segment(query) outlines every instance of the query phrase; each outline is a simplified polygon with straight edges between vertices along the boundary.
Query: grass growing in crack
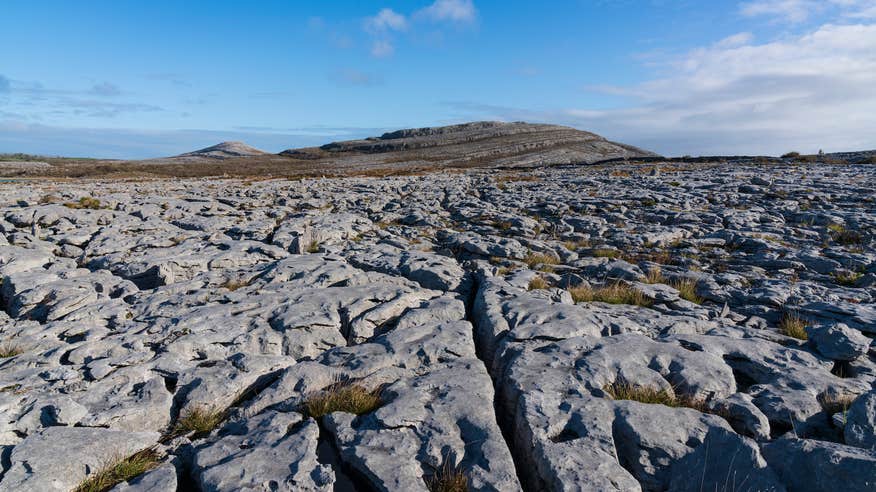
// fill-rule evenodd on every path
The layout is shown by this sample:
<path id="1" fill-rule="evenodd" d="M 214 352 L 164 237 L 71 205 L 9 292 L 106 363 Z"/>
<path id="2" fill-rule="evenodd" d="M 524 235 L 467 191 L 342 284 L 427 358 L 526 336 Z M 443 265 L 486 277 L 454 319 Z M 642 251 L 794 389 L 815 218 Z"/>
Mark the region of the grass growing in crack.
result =
<path id="1" fill-rule="evenodd" d="M 837 284 L 850 287 L 854 287 L 857 283 L 863 276 L 863 274 L 855 272 L 834 272 L 832 276 Z"/>
<path id="2" fill-rule="evenodd" d="M 653 305 L 653 301 L 645 296 L 642 292 L 634 288 L 618 282 L 604 286 L 595 288 L 589 286 L 583 285 L 568 289 L 575 303 L 584 302 L 603 302 L 611 304 L 625 304 L 649 307 Z"/>
<path id="3" fill-rule="evenodd" d="M 599 258 L 602 257 L 615 259 L 621 257 L 622 253 L 617 250 L 606 248 L 599 248 L 591 251 L 590 256 Z"/>
<path id="4" fill-rule="evenodd" d="M 553 266 L 560 264 L 560 260 L 556 256 L 547 254 L 530 252 L 524 259 L 524 261 L 530 269 L 536 269 L 538 266 L 540 270 L 548 272 L 553 271 Z"/>
<path id="5" fill-rule="evenodd" d="M 212 407 L 196 405 L 186 409 L 177 420 L 172 433 L 174 435 L 183 435 L 194 431 L 194 437 L 200 437 L 208 434 L 222 423 L 226 416 L 226 411 Z"/>
<path id="6" fill-rule="evenodd" d="M 681 298 L 696 304 L 701 304 L 705 301 L 703 298 L 696 294 L 697 281 L 693 279 L 685 278 L 671 283 L 671 286 L 677 290 Z"/>
<path id="7" fill-rule="evenodd" d="M 861 244 L 863 241 L 861 234 L 856 231 L 849 230 L 840 224 L 829 224 L 827 227 L 834 242 L 838 243 L 838 244 L 847 246 Z"/>
<path id="8" fill-rule="evenodd" d="M 0 359 L 8 358 L 16 356 L 23 353 L 24 349 L 18 345 L 6 342 L 6 343 L 0 344 Z"/>
<path id="9" fill-rule="evenodd" d="M 69 202 L 64 204 L 64 206 L 69 208 L 76 209 L 89 209 L 96 210 L 102 208 L 100 200 L 92 197 L 82 197 L 76 202 Z"/>
<path id="10" fill-rule="evenodd" d="M 367 414 L 379 408 L 382 403 L 380 396 L 380 389 L 369 390 L 358 385 L 347 382 L 340 382 L 310 396 L 302 405 L 303 412 L 310 417 L 317 418 L 335 412 L 343 412 L 358 415 Z"/>
<path id="11" fill-rule="evenodd" d="M 73 492 L 103 492 L 109 490 L 118 484 L 129 480 L 157 467 L 159 463 L 159 456 L 156 450 L 150 448 L 139 452 L 127 457 L 114 458 L 105 464 L 95 473 L 87 478 L 75 488 Z"/>
<path id="12" fill-rule="evenodd" d="M 808 335 L 805 330 L 808 322 L 797 313 L 792 311 L 786 311 L 783 315 L 779 323 L 779 330 L 784 335 L 802 340 L 808 340 Z"/>
<path id="13" fill-rule="evenodd" d="M 532 278 L 529 283 L 527 287 L 528 291 L 537 290 L 543 290 L 549 288 L 549 284 L 547 280 L 540 276 L 535 276 L 537 277 Z"/>
<path id="14" fill-rule="evenodd" d="M 845 413 L 857 397 L 857 395 L 846 393 L 828 393 L 822 395 L 817 398 L 823 410 L 829 414 L 834 414 L 842 411 L 845 416 Z"/>
<path id="15" fill-rule="evenodd" d="M 681 407 L 694 409 L 704 413 L 709 413 L 705 400 L 697 399 L 686 395 L 678 396 L 672 391 L 654 387 L 636 385 L 624 382 L 616 382 L 603 387 L 603 391 L 615 400 L 626 400 L 635 401 L 647 404 L 660 404 L 671 407 Z"/>
<path id="16" fill-rule="evenodd" d="M 435 472 L 427 481 L 427 486 L 430 492 L 469 492 L 469 479 L 467 474 L 459 467 L 451 466 L 449 462 L 445 460 L 445 464 L 435 470 Z"/>
<path id="17" fill-rule="evenodd" d="M 243 279 L 228 279 L 219 286 L 233 292 L 241 288 L 249 286 L 251 282 L 247 281 Z"/>
<path id="18" fill-rule="evenodd" d="M 307 246 L 306 251 L 309 253 L 318 253 L 320 249 L 320 245 L 318 241 L 314 240 Z"/>
<path id="19" fill-rule="evenodd" d="M 666 280 L 662 273 L 662 269 L 658 266 L 654 266 L 646 271 L 646 283 L 651 284 L 657 284 L 666 283 Z"/>

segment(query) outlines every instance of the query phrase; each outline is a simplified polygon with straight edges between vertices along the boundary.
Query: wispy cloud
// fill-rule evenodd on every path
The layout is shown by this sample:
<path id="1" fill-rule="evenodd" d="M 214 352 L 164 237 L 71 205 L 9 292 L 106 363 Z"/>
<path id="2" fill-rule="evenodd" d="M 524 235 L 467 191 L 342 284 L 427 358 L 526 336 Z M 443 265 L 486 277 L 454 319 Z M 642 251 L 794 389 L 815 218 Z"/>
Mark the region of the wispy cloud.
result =
<path id="1" fill-rule="evenodd" d="M 383 33 L 393 31 L 402 31 L 407 28 L 408 22 L 405 16 L 400 14 L 389 8 L 383 8 L 375 16 L 366 18 L 365 23 L 366 30 L 376 33 Z"/>
<path id="2" fill-rule="evenodd" d="M 329 78 L 339 85 L 346 86 L 352 86 L 367 87 L 382 84 L 383 80 L 380 76 L 354 69 L 342 69 L 330 73 Z"/>
<path id="3" fill-rule="evenodd" d="M 120 95 L 122 92 L 118 86 L 109 82 L 103 82 L 94 85 L 90 92 L 95 95 L 107 97 L 116 96 Z"/>
<path id="4" fill-rule="evenodd" d="M 791 150 L 813 152 L 822 147 L 838 150 L 876 148 L 876 90 L 876 25 L 836 25 L 828 24 L 796 37 L 758 44 L 746 36 L 693 50 L 678 58 L 665 61 L 673 75 L 632 86 L 603 87 L 598 90 L 630 98 L 633 102 L 625 108 L 602 110 L 584 108 L 534 109 L 499 107 L 456 102 L 451 104 L 461 119 L 521 119 L 564 123 L 668 154 L 720 153 L 777 154 Z"/>
<path id="5" fill-rule="evenodd" d="M 469 23 L 474 21 L 477 17 L 477 11 L 472 0 L 436 0 L 434 3 L 420 10 L 414 14 L 415 17 L 428 19 L 434 21 L 448 21 L 460 23 Z"/>
<path id="6" fill-rule="evenodd" d="M 822 13 L 829 9 L 838 10 L 841 17 L 864 19 L 871 19 L 876 18 L 876 2 L 872 0 L 751 0 L 740 3 L 739 9 L 741 14 L 748 17 L 770 17 L 776 20 L 782 20 L 794 23 L 800 23 L 809 20 L 813 15 Z"/>

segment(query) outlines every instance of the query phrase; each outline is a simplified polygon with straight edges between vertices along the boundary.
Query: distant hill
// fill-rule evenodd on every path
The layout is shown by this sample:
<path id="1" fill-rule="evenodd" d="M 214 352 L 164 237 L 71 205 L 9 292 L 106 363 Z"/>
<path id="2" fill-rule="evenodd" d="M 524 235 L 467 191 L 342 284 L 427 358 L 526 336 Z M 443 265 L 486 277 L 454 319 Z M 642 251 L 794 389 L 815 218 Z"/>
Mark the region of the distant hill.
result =
<path id="1" fill-rule="evenodd" d="M 246 143 L 235 141 L 223 142 L 213 146 L 180 155 L 175 157 L 202 157 L 218 159 L 222 159 L 257 156 L 269 154 L 268 153 L 245 144 Z"/>
<path id="2" fill-rule="evenodd" d="M 365 139 L 330 143 L 318 148 L 290 149 L 280 154 L 298 159 L 334 161 L 343 166 L 348 166 L 348 160 L 356 160 L 368 155 L 368 162 L 390 164 L 407 163 L 445 167 L 528 167 L 563 164 L 587 164 L 614 159 L 656 156 L 654 153 L 628 145 L 609 141 L 599 135 L 567 127 L 543 124 L 490 122 L 475 122 L 458 125 L 400 130 Z"/>
<path id="3" fill-rule="evenodd" d="M 170 157 L 137 161 L 69 159 L 61 158 L 46 159 L 49 168 L 23 170 L 19 165 L 7 175 L 36 175 L 78 177 L 174 176 L 185 177 L 227 175 L 232 176 L 314 176 L 351 174 L 364 175 L 400 174 L 462 168 L 526 168 L 557 165 L 583 165 L 625 159 L 655 159 L 657 154 L 629 145 L 610 141 L 596 134 L 564 126 L 518 122 L 475 122 L 448 126 L 404 129 L 365 139 L 327 143 L 320 147 L 290 149 L 277 154 L 268 153 L 241 142 L 225 142 L 199 150 Z"/>

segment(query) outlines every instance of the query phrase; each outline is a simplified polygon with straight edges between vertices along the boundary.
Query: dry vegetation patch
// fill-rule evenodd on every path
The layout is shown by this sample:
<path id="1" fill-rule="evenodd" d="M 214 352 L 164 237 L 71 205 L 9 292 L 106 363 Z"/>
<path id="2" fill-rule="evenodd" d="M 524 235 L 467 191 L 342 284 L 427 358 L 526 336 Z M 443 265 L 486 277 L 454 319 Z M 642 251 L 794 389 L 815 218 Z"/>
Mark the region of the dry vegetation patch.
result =
<path id="1" fill-rule="evenodd" d="M 343 412 L 358 415 L 367 414 L 379 408 L 382 403 L 380 396 L 381 388 L 370 390 L 353 383 L 343 381 L 334 384 L 327 388 L 310 396 L 302 405 L 302 409 L 306 415 L 316 418 L 335 412 Z"/>
<path id="2" fill-rule="evenodd" d="M 156 450 L 151 448 L 139 452 L 127 457 L 117 457 L 110 460 L 97 471 L 77 486 L 74 492 L 104 492 L 112 488 L 119 483 L 126 482 L 158 466 L 160 457 Z"/>
<path id="3" fill-rule="evenodd" d="M 583 302 L 603 302 L 611 304 L 627 304 L 648 307 L 653 306 L 653 301 L 645 296 L 642 292 L 635 288 L 619 282 L 595 288 L 590 286 L 584 285 L 579 286 L 568 289 L 573 299 L 576 303 Z"/>

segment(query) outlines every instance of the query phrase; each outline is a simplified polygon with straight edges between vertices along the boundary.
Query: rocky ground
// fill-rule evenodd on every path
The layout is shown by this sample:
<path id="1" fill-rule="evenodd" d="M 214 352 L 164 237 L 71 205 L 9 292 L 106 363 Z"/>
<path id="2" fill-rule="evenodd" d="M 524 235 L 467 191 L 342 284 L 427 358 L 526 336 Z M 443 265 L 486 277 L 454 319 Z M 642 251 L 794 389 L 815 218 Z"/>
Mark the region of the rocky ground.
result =
<path id="1" fill-rule="evenodd" d="M 244 181 L 208 180 L 9 182 L 0 184 L 0 268 L 3 310 L 0 314 L 1 491 L 98 490 L 430 490 L 859 491 L 876 489 L 876 350 L 869 348 L 876 333 L 876 168 L 871 165 L 725 165 L 614 165 L 507 172 L 476 170 L 403 177 Z"/>

